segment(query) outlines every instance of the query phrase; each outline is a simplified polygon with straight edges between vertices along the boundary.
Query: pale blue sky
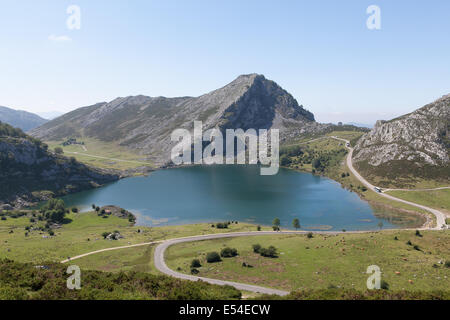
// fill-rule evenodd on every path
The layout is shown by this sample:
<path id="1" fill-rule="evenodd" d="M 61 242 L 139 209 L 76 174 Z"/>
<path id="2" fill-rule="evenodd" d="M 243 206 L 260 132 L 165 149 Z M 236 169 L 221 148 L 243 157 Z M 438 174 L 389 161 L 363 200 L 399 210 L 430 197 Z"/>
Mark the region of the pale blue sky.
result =
<path id="1" fill-rule="evenodd" d="M 280 84 L 321 121 L 355 121 L 365 123 L 406 113 L 450 92 L 450 1 L 354 0 L 339 1 L 187 0 L 169 1 L 57 0 L 0 0 L 0 105 L 36 112 L 55 110 L 66 112 L 75 108 L 128 95 L 172 96 L 201 95 L 226 84 L 242 73 L 260 73 Z M 366 8 L 373 3 L 381 8 L 381 31 L 368 30 L 366 26 Z M 81 8 L 81 30 L 67 30 L 67 7 L 73 3 Z M 69 36 L 71 41 L 56 41 L 48 38 L 52 36 Z"/>

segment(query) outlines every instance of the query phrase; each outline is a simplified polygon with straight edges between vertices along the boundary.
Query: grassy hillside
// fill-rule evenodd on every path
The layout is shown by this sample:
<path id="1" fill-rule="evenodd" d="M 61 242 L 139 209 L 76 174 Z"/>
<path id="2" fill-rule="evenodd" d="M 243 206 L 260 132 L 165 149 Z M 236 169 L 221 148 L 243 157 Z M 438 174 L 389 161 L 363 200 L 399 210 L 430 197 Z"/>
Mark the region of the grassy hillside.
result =
<path id="1" fill-rule="evenodd" d="M 304 235 L 283 235 L 257 236 L 211 240 L 178 244 L 170 247 L 165 255 L 168 267 L 189 274 L 192 259 L 199 259 L 201 264 L 198 275 L 202 276 L 271 287 L 287 290 L 317 290 L 331 288 L 365 290 L 367 278 L 366 270 L 371 264 L 381 267 L 382 277 L 392 291 L 426 291 L 441 290 L 449 292 L 450 265 L 445 266 L 444 261 L 450 261 L 450 231 L 430 232 L 422 232 L 420 236 L 415 235 L 415 231 L 384 231 L 361 234 L 344 234 L 333 236 L 314 235 L 312 239 Z M 224 247 L 237 248 L 238 256 L 231 258 L 222 258 L 222 262 L 212 263 L 206 262 L 206 253 L 215 251 L 220 253 Z M 259 244 L 264 247 L 274 246 L 277 250 L 277 258 L 264 257 L 253 251 L 252 244 Z"/>
<path id="2" fill-rule="evenodd" d="M 97 139 L 81 136 L 76 140 L 83 143 L 83 145 L 78 144 L 66 145 L 62 145 L 65 140 L 55 141 L 48 141 L 46 142 L 51 150 L 58 148 L 62 148 L 64 155 L 76 158 L 76 160 L 91 166 L 107 169 L 125 170 L 146 167 L 152 168 L 154 166 L 152 162 L 147 160 L 145 156 L 134 153 L 127 148 L 113 142 L 108 142 L 97 140 Z"/>
<path id="3" fill-rule="evenodd" d="M 243 223 L 230 225 L 228 229 L 222 229 L 212 228 L 210 224 L 196 224 L 180 226 L 148 227 L 132 226 L 129 221 L 112 215 L 105 219 L 94 212 L 80 213 L 71 213 L 66 215 L 64 224 L 60 228 L 54 229 L 54 236 L 50 237 L 48 233 L 38 229 L 44 226 L 45 222 L 38 219 L 39 214 L 35 212 L 35 218 L 32 211 L 23 211 L 25 215 L 15 218 L 11 217 L 12 213 L 3 213 L 6 220 L 0 219 L 0 242 L 2 246 L 0 250 L 0 258 L 6 258 L 20 262 L 27 262 L 40 263 L 44 261 L 52 261 L 57 262 L 73 256 L 100 249 L 123 246 L 134 244 L 179 237 L 220 232 L 227 232 L 256 230 L 256 226 Z M 145 260 L 145 248 L 139 249 L 135 248 L 129 251 L 120 250 L 84 258 L 76 261 L 87 268 L 93 268 L 101 270 L 120 270 L 122 266 L 126 265 L 142 252 Z M 101 233 L 117 231 L 125 238 L 114 241 L 104 240 Z M 105 261 L 104 256 L 116 257 Z M 84 263 L 82 259 L 86 259 L 90 262 Z M 29 226 L 29 231 L 24 229 Z"/>
<path id="4" fill-rule="evenodd" d="M 403 199 L 417 203 L 434 208 L 438 210 L 442 210 L 446 212 L 450 215 L 450 189 L 443 189 L 441 190 L 419 191 L 388 191 L 387 193 L 399 198 Z"/>

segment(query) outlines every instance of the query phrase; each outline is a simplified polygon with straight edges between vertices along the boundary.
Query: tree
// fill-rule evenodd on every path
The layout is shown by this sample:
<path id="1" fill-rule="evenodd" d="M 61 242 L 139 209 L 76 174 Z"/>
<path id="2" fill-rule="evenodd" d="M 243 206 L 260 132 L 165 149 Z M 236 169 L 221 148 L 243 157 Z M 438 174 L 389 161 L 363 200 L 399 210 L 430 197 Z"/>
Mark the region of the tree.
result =
<path id="1" fill-rule="evenodd" d="M 300 222 L 298 218 L 296 218 L 292 221 L 294 222 L 292 223 L 294 228 L 297 230 L 300 228 L 301 228 Z"/>
<path id="2" fill-rule="evenodd" d="M 261 245 L 259 244 L 253 244 L 252 246 L 254 254 L 255 253 L 259 253 L 260 249 L 261 249 Z"/>
<path id="3" fill-rule="evenodd" d="M 226 258 L 229 257 L 234 257 L 238 255 L 237 249 L 233 248 L 225 247 L 227 248 L 222 249 L 221 252 L 220 256 Z"/>
<path id="4" fill-rule="evenodd" d="M 273 221 L 273 226 L 275 227 L 279 227 L 281 223 L 279 218 L 275 218 Z"/>
<path id="5" fill-rule="evenodd" d="M 46 217 L 55 222 L 62 222 L 64 218 L 66 211 L 65 204 L 63 200 L 59 199 L 54 199 L 52 198 L 43 206 L 41 210 L 44 214 Z"/>
<path id="6" fill-rule="evenodd" d="M 220 262 L 221 260 L 220 255 L 216 252 L 209 252 L 206 257 L 207 262 L 209 263 Z"/>
<path id="7" fill-rule="evenodd" d="M 190 266 L 192 267 L 190 268 L 196 268 L 201 267 L 201 264 L 199 259 L 193 259 Z"/>
<path id="8" fill-rule="evenodd" d="M 382 221 L 381 220 L 378 224 L 379 229 L 381 230 L 382 229 L 384 225 Z"/>
<path id="9" fill-rule="evenodd" d="M 64 152 L 62 148 L 60 147 L 55 147 L 54 150 L 56 154 L 63 154 Z"/>

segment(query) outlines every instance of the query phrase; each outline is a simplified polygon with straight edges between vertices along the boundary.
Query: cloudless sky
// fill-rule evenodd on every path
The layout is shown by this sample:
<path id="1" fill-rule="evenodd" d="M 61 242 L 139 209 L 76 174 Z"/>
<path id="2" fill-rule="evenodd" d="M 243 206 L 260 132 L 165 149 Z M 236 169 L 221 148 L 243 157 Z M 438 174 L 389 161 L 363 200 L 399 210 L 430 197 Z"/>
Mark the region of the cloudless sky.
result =
<path id="1" fill-rule="evenodd" d="M 62 112 L 122 96 L 142 94 L 152 96 L 197 96 L 226 85 L 242 73 L 259 73 L 276 82 L 289 92 L 322 122 L 351 121 L 368 123 L 410 112 L 450 92 L 450 1 L 362 0 L 329 1 L 201 0 L 122 1 L 116 0 L 0 0 L 0 105 L 35 112 L 56 110 Z M 381 30 L 370 30 L 366 27 L 367 7 L 373 4 L 381 7 Z M 69 30 L 66 25 L 68 5 L 78 5 L 81 10 L 81 30 Z"/>

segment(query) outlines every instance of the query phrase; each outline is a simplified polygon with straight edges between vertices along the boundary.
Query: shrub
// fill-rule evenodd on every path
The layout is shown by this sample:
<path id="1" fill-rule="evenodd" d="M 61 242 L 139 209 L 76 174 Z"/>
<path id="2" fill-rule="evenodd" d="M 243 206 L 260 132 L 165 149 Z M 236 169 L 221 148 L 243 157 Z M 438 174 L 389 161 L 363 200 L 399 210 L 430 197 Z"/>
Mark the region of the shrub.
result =
<path id="1" fill-rule="evenodd" d="M 32 224 L 33 222 L 34 224 L 35 220 L 34 218 L 30 218 L 29 220 Z"/>
<path id="2" fill-rule="evenodd" d="M 226 258 L 229 257 L 234 257 L 238 255 L 237 249 L 233 248 L 225 247 L 227 248 L 222 249 L 221 252 L 220 256 Z"/>
<path id="3" fill-rule="evenodd" d="M 255 253 L 259 253 L 261 248 L 261 245 L 257 244 L 255 244 L 251 247 L 253 248 L 253 252 Z"/>
<path id="4" fill-rule="evenodd" d="M 312 232 L 308 232 L 307 234 L 307 238 L 309 239 L 313 238 L 313 233 Z"/>
<path id="5" fill-rule="evenodd" d="M 8 219 L 4 216 L 2 216 L 1 219 L 2 220 L 4 221 Z"/>
<path id="6" fill-rule="evenodd" d="M 199 273 L 199 270 L 195 268 L 191 268 L 191 274 L 195 275 Z"/>
<path id="7" fill-rule="evenodd" d="M 74 213 L 78 213 L 78 208 L 76 207 L 74 207 L 70 210 Z"/>
<path id="8" fill-rule="evenodd" d="M 396 237 L 395 235 L 394 240 L 398 241 L 399 240 L 397 236 Z"/>
<path id="9" fill-rule="evenodd" d="M 257 231 L 261 231 L 261 226 L 259 224 L 257 227 Z"/>
<path id="10" fill-rule="evenodd" d="M 409 239 L 406 244 L 411 246 L 412 244 L 412 243 Z"/>
<path id="11" fill-rule="evenodd" d="M 103 238 L 106 239 L 106 237 L 111 233 L 107 232 L 103 232 L 102 235 Z"/>
<path id="12" fill-rule="evenodd" d="M 53 230 L 49 230 L 48 232 L 50 236 L 54 236 L 54 231 Z"/>
<path id="13" fill-rule="evenodd" d="M 273 246 L 268 247 L 270 248 L 261 248 L 260 251 L 260 255 L 264 257 L 269 257 L 273 258 L 277 257 L 276 248 Z"/>
<path id="14" fill-rule="evenodd" d="M 280 231 L 280 228 L 277 226 L 272 226 L 274 232 L 275 231 Z"/>
<path id="15" fill-rule="evenodd" d="M 201 264 L 199 259 L 193 259 L 190 266 L 192 268 L 196 268 L 201 267 Z"/>
<path id="16" fill-rule="evenodd" d="M 380 288 L 384 290 L 389 290 L 389 285 L 386 281 L 382 280 L 381 279 Z"/>
<path id="17" fill-rule="evenodd" d="M 223 223 L 221 222 L 216 224 L 216 228 L 220 229 L 224 229 L 228 228 L 229 223 L 225 222 Z"/>
<path id="18" fill-rule="evenodd" d="M 209 263 L 220 262 L 221 260 L 220 255 L 216 252 L 209 252 L 206 257 L 207 262 Z"/>
<path id="19" fill-rule="evenodd" d="M 413 248 L 418 251 L 422 251 L 421 250 L 418 245 L 414 245 Z"/>
<path id="20" fill-rule="evenodd" d="M 419 230 L 416 230 L 415 235 L 419 237 L 423 237 L 422 236 Z"/>
<path id="21" fill-rule="evenodd" d="M 445 263 L 445 267 L 450 268 L 450 260 L 447 260 Z"/>

